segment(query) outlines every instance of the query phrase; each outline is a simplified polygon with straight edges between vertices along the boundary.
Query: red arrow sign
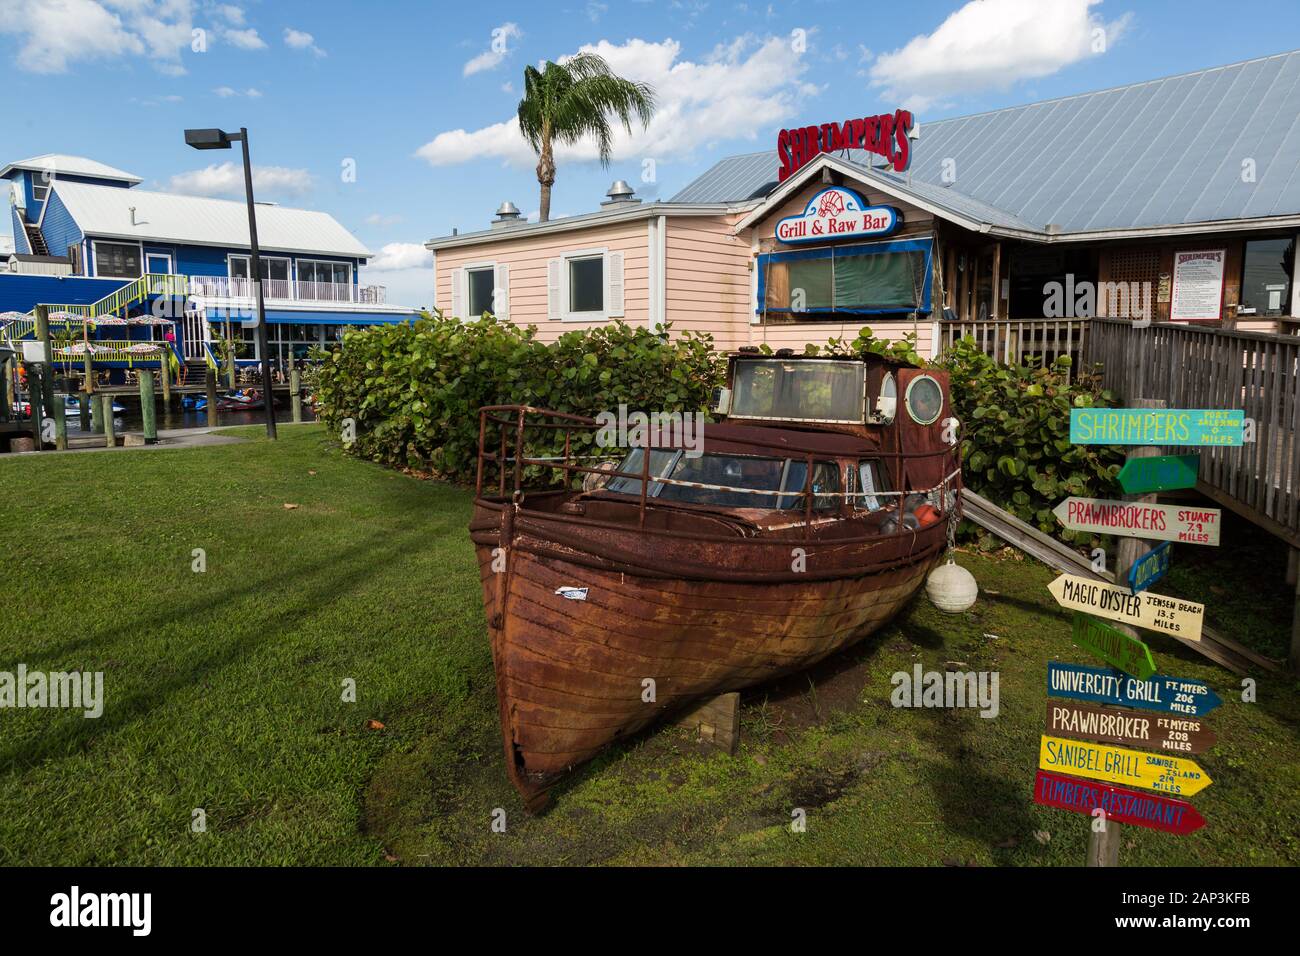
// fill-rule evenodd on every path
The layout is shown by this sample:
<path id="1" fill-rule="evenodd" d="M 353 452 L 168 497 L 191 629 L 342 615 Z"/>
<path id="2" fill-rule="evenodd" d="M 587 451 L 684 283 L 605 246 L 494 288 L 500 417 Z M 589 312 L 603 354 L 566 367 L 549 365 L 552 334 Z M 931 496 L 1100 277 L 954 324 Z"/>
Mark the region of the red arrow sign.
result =
<path id="1" fill-rule="evenodd" d="M 1206 823 L 1194 807 L 1185 801 L 1041 771 L 1036 772 L 1034 800 L 1039 804 L 1091 815 L 1094 809 L 1099 807 L 1105 811 L 1108 820 L 1184 835 L 1195 831 Z"/>

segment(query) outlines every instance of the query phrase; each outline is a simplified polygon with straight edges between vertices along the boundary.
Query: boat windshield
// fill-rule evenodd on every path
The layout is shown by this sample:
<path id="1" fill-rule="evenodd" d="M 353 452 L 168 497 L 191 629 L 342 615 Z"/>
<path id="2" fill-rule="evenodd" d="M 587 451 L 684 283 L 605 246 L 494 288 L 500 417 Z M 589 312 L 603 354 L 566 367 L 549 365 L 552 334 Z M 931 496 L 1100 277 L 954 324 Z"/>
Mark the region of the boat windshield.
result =
<path id="1" fill-rule="evenodd" d="M 735 418 L 861 423 L 864 419 L 865 367 L 864 363 L 833 360 L 801 360 L 756 359 L 736 361 L 734 369 L 731 414 Z"/>
<path id="2" fill-rule="evenodd" d="M 694 484 L 690 485 L 651 481 L 647 496 L 655 499 L 736 508 L 802 509 L 802 495 L 806 481 L 806 462 L 797 460 L 761 457 L 707 454 L 692 458 L 680 451 L 651 451 L 650 475 Z M 813 465 L 814 510 L 826 510 L 838 507 L 839 473 L 834 462 L 818 461 Z M 641 495 L 641 480 L 616 476 L 604 489 L 618 494 Z M 632 449 L 617 471 L 634 473 L 642 471 L 644 449 Z"/>

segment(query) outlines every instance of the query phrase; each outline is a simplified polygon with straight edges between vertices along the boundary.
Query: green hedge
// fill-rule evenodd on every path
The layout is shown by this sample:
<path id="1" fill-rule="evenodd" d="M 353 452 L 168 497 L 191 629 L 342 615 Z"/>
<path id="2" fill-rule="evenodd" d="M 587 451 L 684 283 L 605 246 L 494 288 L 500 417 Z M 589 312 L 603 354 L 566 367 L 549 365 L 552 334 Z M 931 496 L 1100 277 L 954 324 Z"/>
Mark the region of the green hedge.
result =
<path id="1" fill-rule="evenodd" d="M 1114 406 L 1114 395 L 1102 389 L 1096 374 L 1081 373 L 1067 381 L 1070 358 L 1061 356 L 1052 367 L 1002 366 L 983 353 L 970 336 L 956 343 L 940 364 L 950 372 L 952 398 L 962 427 L 963 484 L 1028 523 L 1077 545 L 1093 541 L 1093 535 L 1063 530 L 1051 510 L 1068 496 L 1115 498 L 1115 477 L 1124 460 L 1120 451 L 1112 447 L 1073 445 L 1069 439 L 1070 408 Z M 966 521 L 963 531 L 975 531 L 983 548 L 1000 547 L 1002 542 Z"/>
<path id="2" fill-rule="evenodd" d="M 715 352 L 711 336 L 690 333 L 671 338 L 620 322 L 595 329 L 568 331 L 550 345 L 537 340 L 535 327 L 522 328 L 487 317 L 467 324 L 433 314 L 410 325 L 381 326 L 347 332 L 343 348 L 334 352 L 313 377 L 322 420 L 338 434 L 346 418 L 355 422 L 354 454 L 396 467 L 429 472 L 457 481 L 474 480 L 478 442 L 478 408 L 489 404 L 524 404 L 593 417 L 625 403 L 633 411 L 702 411 L 725 370 L 726 355 Z M 962 456 L 965 485 L 1041 529 L 1082 545 L 1091 537 L 1062 531 L 1050 510 L 1066 497 L 1113 497 L 1122 455 L 1114 448 L 1069 443 L 1069 408 L 1114 404 L 1095 376 L 1082 374 L 1067 382 L 1068 358 L 1049 368 L 1005 367 L 988 358 L 970 338 L 957 343 L 940 364 L 951 373 L 953 403 L 963 426 Z M 864 328 L 855 340 L 834 339 L 806 350 L 808 354 L 880 353 L 922 364 L 911 338 L 887 345 Z M 529 431 L 530 455 L 556 454 L 562 450 L 562 436 Z M 593 454 L 594 433 L 575 433 L 572 454 Z M 999 542 L 977 530 L 983 547 L 995 547 Z"/>
<path id="3" fill-rule="evenodd" d="M 412 468 L 463 482 L 474 479 L 478 444 L 478 409 L 484 405 L 523 404 L 592 417 L 625 402 L 632 411 L 702 411 L 725 369 L 725 356 L 714 351 L 711 336 L 690 333 L 671 339 L 621 322 L 594 329 L 568 331 L 550 345 L 537 340 L 535 327 L 522 328 L 487 317 L 466 323 L 434 314 L 409 325 L 380 326 L 348 332 L 342 346 L 321 369 L 315 383 L 323 422 L 341 432 L 345 418 L 355 421 L 353 453 L 391 466 Z M 529 433 L 529 454 L 548 455 L 562 448 L 562 436 L 549 446 L 536 431 Z M 584 432 L 571 449 L 576 455 L 588 452 L 594 436 Z"/>

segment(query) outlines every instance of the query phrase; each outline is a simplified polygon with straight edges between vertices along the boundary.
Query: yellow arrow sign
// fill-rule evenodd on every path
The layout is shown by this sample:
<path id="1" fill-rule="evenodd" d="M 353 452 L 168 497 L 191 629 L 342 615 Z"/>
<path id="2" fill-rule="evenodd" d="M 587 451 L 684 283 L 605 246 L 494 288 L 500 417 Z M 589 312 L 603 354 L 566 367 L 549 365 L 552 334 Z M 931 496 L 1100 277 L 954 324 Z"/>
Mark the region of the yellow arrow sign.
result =
<path id="1" fill-rule="evenodd" d="M 1063 573 L 1047 587 L 1061 607 L 1082 611 L 1190 641 L 1200 641 L 1205 605 L 1143 591 L 1135 595 L 1129 589 Z"/>
<path id="2" fill-rule="evenodd" d="M 1040 769 L 1120 784 L 1135 786 L 1170 794 L 1190 796 L 1210 785 L 1212 781 L 1202 768 L 1192 760 L 1156 753 L 1140 751 L 1107 744 L 1073 740 L 1043 735 L 1040 746 Z"/>

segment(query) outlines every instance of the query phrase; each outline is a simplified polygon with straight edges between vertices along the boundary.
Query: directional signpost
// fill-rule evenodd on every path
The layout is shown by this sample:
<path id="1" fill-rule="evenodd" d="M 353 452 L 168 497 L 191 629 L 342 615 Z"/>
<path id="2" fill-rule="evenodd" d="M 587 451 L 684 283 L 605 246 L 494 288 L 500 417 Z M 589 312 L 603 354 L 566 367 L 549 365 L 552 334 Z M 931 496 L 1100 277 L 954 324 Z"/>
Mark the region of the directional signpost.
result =
<path id="1" fill-rule="evenodd" d="M 1091 614 L 1195 642 L 1200 640 L 1204 613 L 1204 604 L 1143 592 L 1135 594 L 1128 589 L 1073 575 L 1061 574 L 1047 587 L 1061 607 Z"/>
<path id="2" fill-rule="evenodd" d="M 1114 670 L 1053 662 L 1048 662 L 1047 690 L 1049 695 L 1103 704 L 1130 707 L 1192 717 L 1200 717 L 1220 706 L 1223 701 L 1203 682 L 1163 675 L 1141 680 Z"/>
<path id="3" fill-rule="evenodd" d="M 1129 537 L 1218 546 L 1220 539 L 1221 511 L 1214 508 L 1070 497 L 1058 505 L 1052 512 L 1068 530 Z"/>
<path id="4" fill-rule="evenodd" d="M 1117 479 L 1125 494 L 1143 494 L 1154 492 L 1195 488 L 1199 470 L 1199 455 L 1193 454 L 1182 456 L 1157 456 L 1128 459 L 1117 475 Z"/>
<path id="5" fill-rule="evenodd" d="M 1105 623 L 1076 611 L 1073 622 L 1073 642 L 1094 653 L 1104 661 L 1143 681 L 1156 673 L 1156 667 L 1148 647 L 1141 641 Z"/>
<path id="6" fill-rule="evenodd" d="M 1128 574 L 1130 589 L 1135 593 L 1145 590 L 1161 579 L 1167 574 L 1170 564 L 1171 547 L 1169 542 L 1165 542 L 1140 557 L 1130 568 Z"/>
<path id="7" fill-rule="evenodd" d="M 1167 716 L 1132 710 L 1059 700 L 1049 700 L 1047 706 L 1047 731 L 1054 736 L 1078 737 L 1129 746 L 1155 748 L 1178 753 L 1202 753 L 1213 747 L 1218 738 L 1203 719 L 1178 716 Z"/>
<path id="8" fill-rule="evenodd" d="M 1240 446 L 1244 444 L 1244 411 L 1207 409 L 1189 410 L 1154 408 L 1072 408 L 1070 424 L 1070 440 L 1072 444 L 1179 446 Z"/>
<path id="9" fill-rule="evenodd" d="M 1092 815 L 1094 809 L 1101 809 L 1109 820 L 1182 835 L 1194 832 L 1206 823 L 1194 807 L 1184 801 L 1058 775 L 1039 770 L 1035 776 L 1035 803 Z"/>
<path id="10" fill-rule="evenodd" d="M 1040 742 L 1039 769 L 1061 772 L 1096 780 L 1141 787 L 1170 794 L 1191 796 L 1210 785 L 1212 780 L 1199 765 L 1189 759 L 1128 749 L 1114 745 L 1066 739 L 1043 735 Z"/>

